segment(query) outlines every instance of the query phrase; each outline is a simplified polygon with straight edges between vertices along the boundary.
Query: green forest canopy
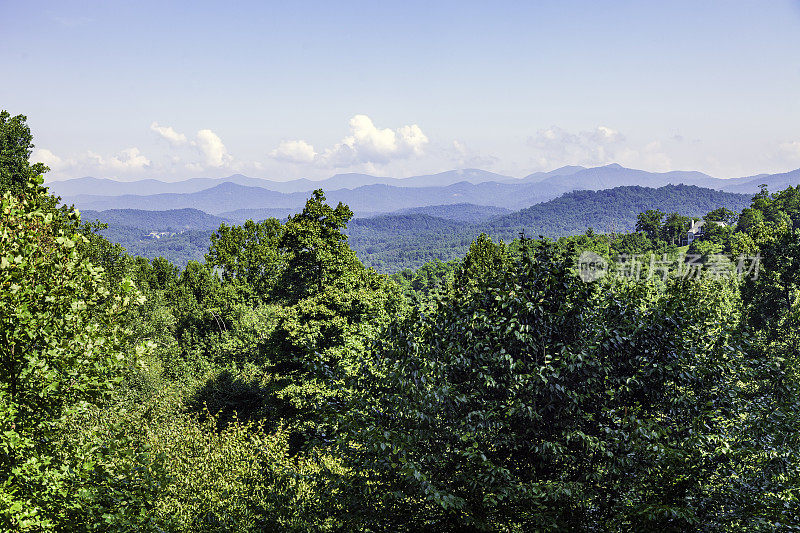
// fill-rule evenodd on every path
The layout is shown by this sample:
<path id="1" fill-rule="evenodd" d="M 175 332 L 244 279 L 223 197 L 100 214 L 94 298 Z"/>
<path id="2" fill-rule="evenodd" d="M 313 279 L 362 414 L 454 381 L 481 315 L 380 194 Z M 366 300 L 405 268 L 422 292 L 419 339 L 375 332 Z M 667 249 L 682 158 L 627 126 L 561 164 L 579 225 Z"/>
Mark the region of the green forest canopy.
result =
<path id="1" fill-rule="evenodd" d="M 676 217 L 645 217 L 647 230 L 628 234 L 586 233 L 556 240 L 522 238 L 506 245 L 481 234 L 459 259 L 388 277 L 362 266 L 344 233 L 352 215 L 346 205 L 329 206 L 322 191 L 315 191 L 302 211 L 288 219 L 219 226 L 203 259 L 178 268 L 167 260 L 131 256 L 49 195 L 25 151 L 6 149 L 0 155 L 7 175 L 0 202 L 0 393 L 0 528 L 11 531 L 512 531 L 791 530 L 800 524 L 798 347 L 800 343 L 800 187 L 756 195 L 728 226 L 717 225 L 688 249 L 704 258 L 758 256 L 762 265 L 758 276 L 681 275 L 681 248 L 669 239 Z M 673 258 L 676 266 L 661 276 L 630 278 L 611 272 L 590 283 L 577 276 L 576 256 L 587 249 L 608 262 L 622 254 Z M 31 145 L 24 117 L 13 117 L 0 133 Z"/>

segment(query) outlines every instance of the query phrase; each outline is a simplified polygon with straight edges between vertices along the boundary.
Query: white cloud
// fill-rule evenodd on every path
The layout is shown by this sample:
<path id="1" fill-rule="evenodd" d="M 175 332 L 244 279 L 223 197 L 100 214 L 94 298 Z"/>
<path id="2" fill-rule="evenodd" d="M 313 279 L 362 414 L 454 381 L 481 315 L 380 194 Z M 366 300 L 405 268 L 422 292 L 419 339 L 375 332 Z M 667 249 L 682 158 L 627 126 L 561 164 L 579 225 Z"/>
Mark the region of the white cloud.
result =
<path id="1" fill-rule="evenodd" d="M 399 138 L 399 144 L 401 152 L 418 157 L 424 155 L 424 146 L 430 141 L 417 124 L 407 126 L 402 126 L 397 130 Z"/>
<path id="2" fill-rule="evenodd" d="M 105 166 L 105 159 L 100 155 L 90 150 L 87 153 L 85 158 L 89 164 L 97 167 L 101 167 Z"/>
<path id="3" fill-rule="evenodd" d="M 617 131 L 602 125 L 587 133 L 587 137 L 595 142 L 604 144 L 613 143 L 624 140 L 624 137 Z"/>
<path id="4" fill-rule="evenodd" d="M 628 142 L 622 133 L 609 127 L 601 125 L 593 129 L 573 133 L 556 126 L 541 130 L 528 140 L 528 144 L 533 148 L 532 161 L 543 169 L 551 169 L 566 165 L 598 166 L 616 162 L 626 166 L 658 171 L 671 170 L 671 159 L 663 152 L 660 142 L 650 142 L 641 147 Z"/>
<path id="5" fill-rule="evenodd" d="M 337 167 L 344 167 L 360 164 L 386 164 L 395 159 L 424 156 L 424 147 L 430 141 L 417 124 L 401 126 L 395 130 L 388 128 L 378 129 L 367 115 L 355 115 L 349 122 L 351 134 L 332 147 L 325 150 L 317 159 L 322 164 Z"/>
<path id="6" fill-rule="evenodd" d="M 151 165 L 151 161 L 141 153 L 139 149 L 135 147 L 131 147 L 123 150 L 113 156 L 106 158 L 90 150 L 86 154 L 85 159 L 90 166 L 119 171 L 140 170 Z"/>
<path id="7" fill-rule="evenodd" d="M 496 164 L 500 160 L 492 155 L 482 155 L 477 151 L 472 149 L 463 142 L 455 139 L 452 143 L 452 147 L 450 160 L 455 162 L 461 168 L 483 168 L 490 167 Z"/>
<path id="8" fill-rule="evenodd" d="M 162 138 L 166 140 L 174 147 L 188 145 L 195 147 L 202 155 L 205 161 L 185 163 L 184 167 L 193 172 L 199 172 L 208 167 L 218 168 L 229 165 L 233 160 L 226 147 L 219 136 L 210 129 L 203 129 L 198 131 L 194 140 L 189 140 L 185 134 L 178 132 L 171 126 L 163 126 L 154 121 L 150 126 L 150 130 L 156 133 Z M 178 163 L 177 159 L 173 156 L 173 164 Z"/>
<path id="9" fill-rule="evenodd" d="M 270 152 L 270 156 L 277 160 L 295 163 L 310 163 L 314 161 L 316 154 L 313 146 L 303 140 L 285 140 L 280 143 L 278 147 Z"/>
<path id="10" fill-rule="evenodd" d="M 206 165 L 213 167 L 221 167 L 228 164 L 232 161 L 232 157 L 228 153 L 226 148 L 219 136 L 209 129 L 205 129 L 197 131 L 197 140 L 196 144 L 204 156 Z"/>
<path id="11" fill-rule="evenodd" d="M 111 168 L 119 170 L 138 170 L 150 165 L 150 160 L 143 155 L 138 148 L 132 147 L 123 150 L 116 155 L 110 158 L 107 163 Z"/>
<path id="12" fill-rule="evenodd" d="M 151 130 L 155 132 L 175 146 L 181 145 L 186 143 L 187 139 L 186 135 L 177 132 L 170 126 L 159 126 L 157 122 L 153 122 L 150 127 Z"/>
<path id="13" fill-rule="evenodd" d="M 614 159 L 623 166 L 635 168 L 643 168 L 652 171 L 668 171 L 672 169 L 672 160 L 667 154 L 663 152 L 661 143 L 657 141 L 653 141 L 638 149 L 626 147 L 614 154 Z"/>
<path id="14" fill-rule="evenodd" d="M 625 139 L 619 132 L 605 126 L 600 126 L 591 130 L 571 133 L 557 126 L 552 126 L 548 129 L 539 130 L 529 141 L 529 145 L 537 150 L 539 158 L 556 165 L 567 164 L 591 165 L 611 163 L 613 158 L 610 154 L 615 146 L 620 144 Z"/>
<path id="15" fill-rule="evenodd" d="M 42 163 L 48 167 L 53 171 L 57 171 L 62 170 L 72 165 L 75 162 L 71 161 L 65 160 L 58 156 L 48 149 L 37 149 L 31 154 L 31 159 L 33 162 Z"/>
<path id="16" fill-rule="evenodd" d="M 795 159 L 800 160 L 800 141 L 784 142 L 779 147 L 781 152 L 791 159 Z"/>

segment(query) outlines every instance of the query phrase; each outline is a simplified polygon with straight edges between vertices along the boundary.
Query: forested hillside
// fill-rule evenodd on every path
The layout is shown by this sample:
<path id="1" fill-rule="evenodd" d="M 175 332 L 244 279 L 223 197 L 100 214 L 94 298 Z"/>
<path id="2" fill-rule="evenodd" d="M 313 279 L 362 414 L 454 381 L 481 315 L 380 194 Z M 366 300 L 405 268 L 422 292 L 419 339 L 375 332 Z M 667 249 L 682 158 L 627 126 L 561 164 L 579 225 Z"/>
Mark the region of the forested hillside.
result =
<path id="1" fill-rule="evenodd" d="M 556 240 L 523 237 L 506 244 L 477 234 L 460 257 L 387 276 L 365 266 L 351 246 L 359 234 L 397 234 L 395 219 L 427 235 L 454 233 L 461 223 L 419 214 L 356 220 L 347 204 L 334 205 L 317 189 L 291 218 L 220 225 L 210 236 L 203 259 L 178 267 L 164 258 L 133 257 L 42 187 L 46 167 L 29 163 L 33 140 L 24 117 L 1 112 L 0 127 L 0 531 L 295 532 L 542 531 L 793 531 L 800 521 L 800 187 L 756 194 L 737 211 L 723 207 L 744 200 L 694 188 L 627 188 L 564 196 L 554 208 L 577 228 L 605 206 L 617 206 L 622 221 L 639 205 L 630 233 L 590 231 Z M 685 250 L 675 238 L 687 230 L 689 219 L 679 213 L 702 216 L 707 229 Z M 504 228 L 544 223 L 543 210 L 531 210 L 492 222 Z"/>
<path id="2" fill-rule="evenodd" d="M 230 222 L 228 219 L 208 214 L 197 209 L 181 209 L 161 211 L 138 210 L 132 209 L 113 209 L 99 212 L 90 210 L 82 211 L 82 219 L 87 220 L 97 220 L 112 227 L 118 227 L 133 228 L 150 231 L 178 231 L 190 229 L 195 230 L 213 230 L 217 228 L 223 223 Z"/>
<path id="3" fill-rule="evenodd" d="M 541 235 L 552 238 L 571 235 L 591 227 L 601 232 L 631 232 L 634 228 L 638 214 L 649 209 L 657 209 L 666 212 L 676 212 L 682 215 L 699 217 L 715 208 L 724 207 L 738 212 L 749 205 L 751 195 L 727 193 L 689 185 L 668 185 L 656 189 L 638 186 L 626 186 L 597 191 L 577 191 L 566 194 L 556 199 L 493 220 L 485 224 L 481 229 L 497 238 L 512 239 L 523 231 L 529 235 Z"/>
<path id="4" fill-rule="evenodd" d="M 505 209 L 467 204 L 458 204 L 409 209 L 398 213 L 353 219 L 347 230 L 351 245 L 362 261 L 382 272 L 390 273 L 436 260 L 448 261 L 463 256 L 471 242 L 482 232 L 509 242 L 522 234 L 555 238 L 583 233 L 590 227 L 599 232 L 626 232 L 634 229 L 638 213 L 651 209 L 698 217 L 718 207 L 739 211 L 749 203 L 750 197 L 691 186 L 677 185 L 655 189 L 643 187 L 623 187 L 602 191 L 577 191 L 514 213 L 504 214 Z M 189 209 L 182 229 L 178 223 L 180 211 L 154 212 L 134 210 L 113 210 L 98 213 L 90 211 L 84 213 L 84 219 L 91 220 L 97 218 L 110 225 L 102 234 L 126 248 L 130 253 L 152 258 L 163 256 L 182 266 L 190 259 L 202 259 L 210 234 L 225 219 Z M 283 220 L 289 211 L 282 209 L 242 210 L 223 214 L 228 218 L 240 223 L 250 217 L 257 221 L 272 217 Z M 177 232 L 156 240 L 147 235 L 152 232 Z"/>
<path id="5" fill-rule="evenodd" d="M 600 191 L 576 191 L 520 211 L 479 223 L 459 226 L 442 219 L 420 216 L 387 216 L 356 220 L 347 228 L 351 244 L 365 263 L 383 272 L 393 272 L 405 268 L 416 268 L 431 260 L 449 261 L 463 256 L 471 243 L 479 234 L 486 233 L 494 239 L 509 242 L 523 234 L 534 237 L 541 236 L 553 239 L 585 232 L 589 228 L 606 233 L 633 231 L 639 213 L 652 209 L 698 218 L 715 208 L 724 207 L 738 212 L 749 204 L 750 196 L 721 192 L 694 186 L 670 185 L 655 189 L 637 186 L 623 187 Z"/>
<path id="6" fill-rule="evenodd" d="M 480 222 L 506 214 L 510 213 L 509 209 L 500 207 L 469 204 L 454 204 L 452 205 L 433 205 L 401 210 L 398 214 L 421 214 L 451 220 L 474 223 Z"/>

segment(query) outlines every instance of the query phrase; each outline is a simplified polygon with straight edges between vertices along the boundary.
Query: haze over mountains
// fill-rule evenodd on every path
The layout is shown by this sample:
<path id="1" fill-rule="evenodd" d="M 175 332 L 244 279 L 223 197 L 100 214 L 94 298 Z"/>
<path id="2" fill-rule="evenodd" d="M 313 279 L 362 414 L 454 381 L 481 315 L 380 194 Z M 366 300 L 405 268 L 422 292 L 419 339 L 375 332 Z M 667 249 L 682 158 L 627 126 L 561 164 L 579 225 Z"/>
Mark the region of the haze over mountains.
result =
<path id="1" fill-rule="evenodd" d="M 751 195 L 730 193 L 686 185 L 668 185 L 660 188 L 624 186 L 598 191 L 573 191 L 552 200 L 510 213 L 505 209 L 469 204 L 451 204 L 408 209 L 351 220 L 346 230 L 350 244 L 364 263 L 388 274 L 400 269 L 418 267 L 430 260 L 447 260 L 461 257 L 477 235 L 485 232 L 494 239 L 512 240 L 521 233 L 534 237 L 540 235 L 553 238 L 585 232 L 590 226 L 600 233 L 633 231 L 637 214 L 650 208 L 699 217 L 720 206 L 737 212 L 750 204 Z M 221 218 L 195 209 L 156 211 L 123 209 L 102 211 L 84 211 L 84 220 L 98 219 L 110 225 L 104 233 L 110 240 L 122 244 L 131 254 L 152 257 L 163 256 L 181 266 L 191 259 L 201 259 L 208 248 L 210 234 L 221 224 L 242 223 L 241 219 L 232 218 L 233 213 L 257 220 L 275 216 L 275 209 L 234 211 Z M 151 232 L 175 232 L 170 236 L 153 238 Z"/>
<path id="2" fill-rule="evenodd" d="M 174 182 L 166 182 L 150 179 L 126 182 L 88 177 L 60 181 L 49 184 L 51 191 L 62 196 L 91 195 L 115 196 L 130 194 L 193 193 L 225 183 L 233 183 L 244 186 L 259 187 L 278 192 L 289 193 L 311 191 L 318 188 L 329 190 L 346 188 L 350 189 L 366 185 L 380 184 L 402 187 L 419 187 L 444 186 L 463 181 L 474 183 L 515 180 L 511 177 L 475 169 L 465 169 L 407 178 L 393 178 L 354 173 L 337 174 L 328 179 L 314 181 L 305 178 L 287 181 L 275 181 L 236 174 L 223 178 L 195 178 Z M 552 173 L 542 173 L 548 176 Z"/>
<path id="3" fill-rule="evenodd" d="M 764 183 L 771 192 L 800 183 L 800 169 L 786 173 L 722 179 L 691 171 L 655 173 L 613 165 L 591 168 L 572 166 L 517 178 L 471 169 L 400 179 L 359 174 L 341 174 L 322 181 L 296 180 L 283 183 L 237 175 L 219 179 L 198 178 L 174 183 L 145 180 L 127 183 L 85 178 L 50 184 L 51 190 L 82 210 L 84 220 L 99 220 L 110 225 L 104 234 L 136 255 L 164 256 L 180 265 L 203 256 L 208 246 L 208 236 L 222 224 L 242 224 L 245 220 L 284 219 L 302 209 L 312 189 L 323 188 L 329 203 L 345 202 L 357 216 L 347 227 L 350 243 L 364 262 L 387 273 L 436 259 L 446 260 L 462 256 L 473 239 L 482 232 L 507 241 L 522 233 L 554 238 L 584 232 L 589 226 L 600 232 L 632 231 L 637 214 L 650 208 L 698 217 L 720 206 L 739 212 Z"/>
<path id="4" fill-rule="evenodd" d="M 401 179 L 360 174 L 340 174 L 319 182 L 305 179 L 282 182 L 236 175 L 220 179 L 198 178 L 172 183 L 150 180 L 119 182 L 107 179 L 81 178 L 52 183 L 48 186 L 68 204 L 74 203 L 78 208 L 100 211 L 115 209 L 169 210 L 190 208 L 239 220 L 251 214 L 273 212 L 268 216 L 284 215 L 302 208 L 310 190 L 322 188 L 330 202 L 345 202 L 359 217 L 436 205 L 468 204 L 513 210 L 519 210 L 575 190 L 597 190 L 636 185 L 656 188 L 671 184 L 694 185 L 721 191 L 754 194 L 763 183 L 772 191 L 800 183 L 800 169 L 785 173 L 726 179 L 714 178 L 700 172 L 682 171 L 658 173 L 626 168 L 616 164 L 590 168 L 572 166 L 516 178 L 475 169 L 458 170 Z"/>

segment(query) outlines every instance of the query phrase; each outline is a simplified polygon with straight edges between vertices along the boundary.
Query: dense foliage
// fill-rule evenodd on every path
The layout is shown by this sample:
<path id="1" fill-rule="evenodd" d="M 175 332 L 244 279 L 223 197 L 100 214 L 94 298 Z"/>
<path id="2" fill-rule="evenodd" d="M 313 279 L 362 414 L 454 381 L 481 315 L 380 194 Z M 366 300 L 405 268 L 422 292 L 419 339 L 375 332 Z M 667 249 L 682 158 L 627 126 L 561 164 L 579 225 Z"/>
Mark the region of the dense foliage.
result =
<path id="1" fill-rule="evenodd" d="M 22 115 L 12 116 L 6 110 L 0 110 L 0 191 L 6 191 L 11 190 L 19 192 L 23 191 L 30 180 L 44 173 L 47 169 L 42 163 L 30 164 L 29 159 L 34 147 L 32 142 L 33 137 L 26 122 L 26 117 Z"/>
<path id="2" fill-rule="evenodd" d="M 631 284 L 613 278 L 604 283 L 584 283 L 571 272 L 571 259 L 546 243 L 506 265 L 500 250 L 478 275 L 465 276 L 475 285 L 462 285 L 432 311 L 399 323 L 388 340 L 375 349 L 381 355 L 374 372 L 358 380 L 369 393 L 361 396 L 349 422 L 351 430 L 342 443 L 353 470 L 367 468 L 372 472 L 347 482 L 364 492 L 355 522 L 412 531 L 429 528 L 460 531 L 466 528 L 493 530 L 518 529 L 687 530 L 701 525 L 723 527 L 723 512 L 728 502 L 714 494 L 731 438 L 726 418 L 736 412 L 737 382 L 743 362 L 737 341 L 739 309 L 733 281 L 671 281 L 667 286 Z"/>
<path id="3" fill-rule="evenodd" d="M 3 146 L 6 175 L 0 208 L 0 529 L 12 531 L 743 531 L 796 530 L 800 525 L 800 329 L 800 188 L 758 193 L 740 213 L 713 204 L 703 211 L 708 230 L 687 248 L 677 239 L 689 223 L 681 212 L 650 204 L 630 218 L 632 233 L 587 231 L 555 240 L 521 238 L 505 243 L 484 232 L 464 245 L 464 254 L 447 263 L 434 261 L 387 276 L 364 266 L 353 251 L 353 214 L 345 204 L 329 205 L 322 190 L 314 191 L 301 211 L 287 219 L 218 226 L 205 244 L 204 255 L 183 265 L 131 255 L 46 192 L 38 173 Z M 746 256 L 759 266 L 740 274 L 723 269 Z M 22 117 L 5 134 L 31 145 Z M 410 214 L 409 224 L 439 224 L 426 215 Z M 373 228 L 392 231 L 388 220 L 375 219 Z M 585 269 L 610 265 L 589 278 Z"/>

